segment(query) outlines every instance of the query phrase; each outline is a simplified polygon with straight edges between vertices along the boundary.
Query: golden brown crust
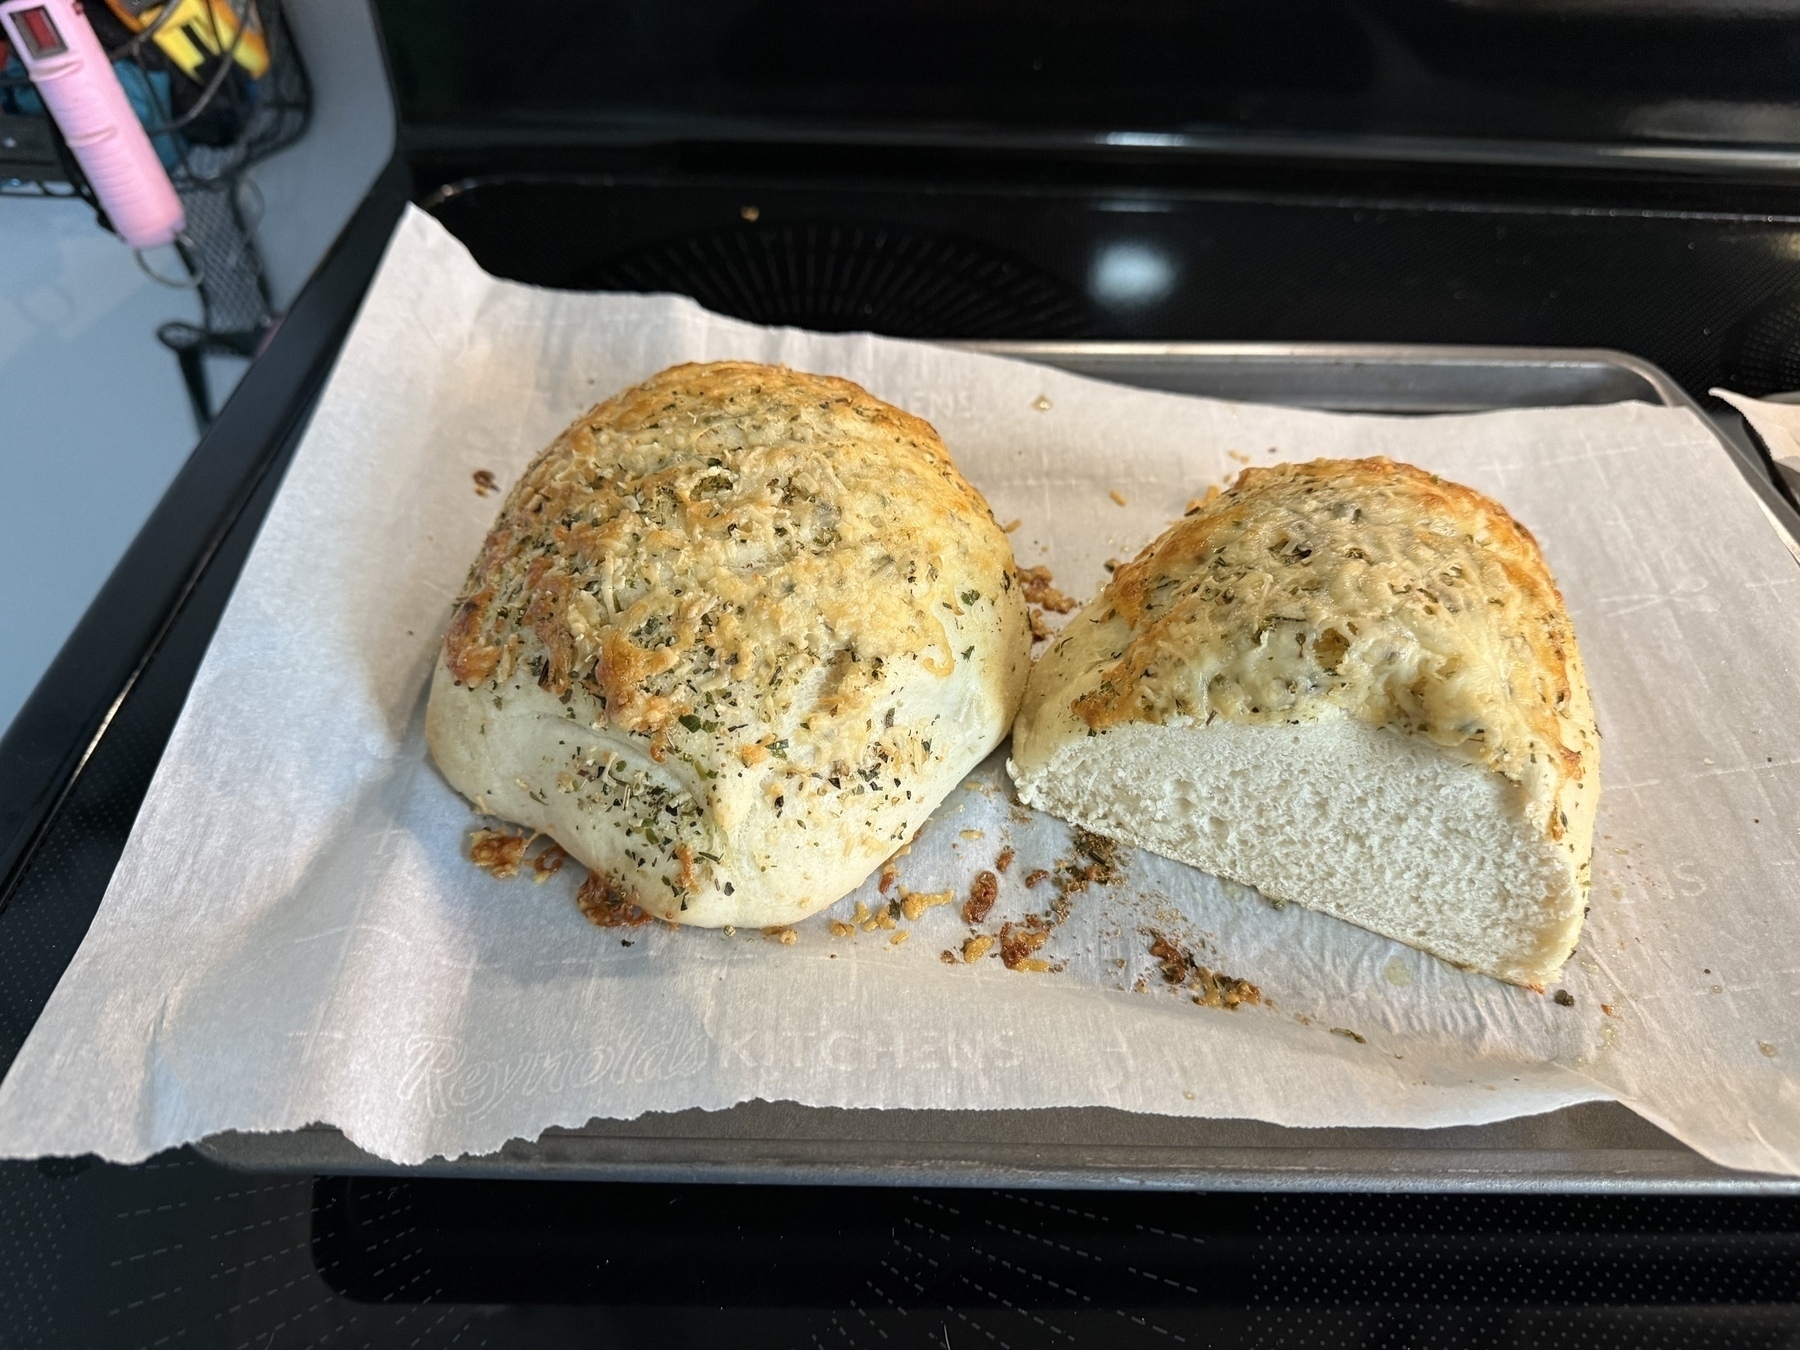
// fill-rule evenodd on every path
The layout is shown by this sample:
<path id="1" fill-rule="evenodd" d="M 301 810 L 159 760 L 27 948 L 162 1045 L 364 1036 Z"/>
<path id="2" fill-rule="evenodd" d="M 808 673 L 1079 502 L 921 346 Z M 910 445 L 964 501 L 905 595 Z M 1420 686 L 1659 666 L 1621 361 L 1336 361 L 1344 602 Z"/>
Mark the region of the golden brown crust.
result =
<path id="1" fill-rule="evenodd" d="M 847 668 L 836 673 L 835 699 L 845 709 L 865 697 L 884 663 L 906 656 L 946 675 L 957 658 L 932 607 L 950 536 L 985 565 L 1012 570 L 1005 540 L 961 529 L 970 512 L 992 519 L 985 502 L 957 471 L 932 427 L 841 379 L 742 362 L 675 366 L 595 407 L 539 456 L 514 486 L 463 589 L 443 650 L 457 682 L 475 685 L 505 674 L 513 659 L 536 660 L 539 686 L 560 697 L 573 683 L 604 700 L 613 724 L 652 734 L 703 705 L 702 685 L 719 676 L 735 688 L 767 689 L 779 668 L 789 685 L 820 658 L 820 638 Z M 875 603 L 872 591 L 911 590 L 912 605 Z"/>
<path id="2" fill-rule="evenodd" d="M 1114 658 L 1069 706 L 1090 729 L 1187 717 L 1271 725 L 1339 714 L 1424 737 L 1521 785 L 1547 809 L 1543 823 L 1551 838 L 1562 838 L 1564 789 L 1587 775 L 1598 745 L 1565 606 L 1534 538 L 1499 505 L 1475 491 L 1409 465 L 1375 458 L 1247 468 L 1228 491 L 1203 501 L 1113 576 L 1096 605 L 1113 635 Z"/>
<path id="3" fill-rule="evenodd" d="M 944 791 L 1002 737 L 1021 696 L 1030 658 L 1025 607 L 1009 541 L 928 424 L 839 379 L 741 362 L 677 366 L 589 410 L 529 465 L 510 493 L 457 599 L 427 713 L 427 740 L 444 773 L 479 806 L 549 833 L 588 867 L 635 877 L 641 908 L 684 923 L 786 921 L 833 901 L 914 831 Z"/>

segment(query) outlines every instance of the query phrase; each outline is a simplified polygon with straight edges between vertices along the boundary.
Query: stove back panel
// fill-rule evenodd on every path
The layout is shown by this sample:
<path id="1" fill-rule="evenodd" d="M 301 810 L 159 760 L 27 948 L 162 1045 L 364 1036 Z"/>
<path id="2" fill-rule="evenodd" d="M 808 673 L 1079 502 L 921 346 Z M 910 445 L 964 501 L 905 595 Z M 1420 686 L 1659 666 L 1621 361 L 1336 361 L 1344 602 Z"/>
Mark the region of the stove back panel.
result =
<path id="1" fill-rule="evenodd" d="M 1224 142 L 1301 136 L 1355 145 L 1392 138 L 1486 142 L 1793 147 L 1800 139 L 1793 73 L 1800 58 L 1800 8 L 1784 0 L 1400 0 L 1142 0 L 1098 5 L 1078 0 L 893 0 L 877 5 L 818 0 L 724 0 L 674 5 L 662 0 L 518 0 L 504 7 L 461 0 L 377 0 L 404 122 L 448 135 L 515 135 L 554 128 L 563 137 L 604 139 L 676 128 L 735 128 L 740 135 L 871 133 L 938 141 L 963 137 L 1103 138 L 1122 131 Z"/>
<path id="2" fill-rule="evenodd" d="M 624 175 L 489 175 L 437 193 L 429 206 L 496 275 L 561 288 L 679 291 L 734 317 L 832 330 L 864 329 L 906 337 L 1396 341 L 1615 347 L 1650 358 L 1696 394 L 1719 382 L 1755 393 L 1800 386 L 1800 214 L 1671 206 L 1234 191 L 1211 192 L 1022 184 L 829 184 L 748 178 L 683 181 Z"/>

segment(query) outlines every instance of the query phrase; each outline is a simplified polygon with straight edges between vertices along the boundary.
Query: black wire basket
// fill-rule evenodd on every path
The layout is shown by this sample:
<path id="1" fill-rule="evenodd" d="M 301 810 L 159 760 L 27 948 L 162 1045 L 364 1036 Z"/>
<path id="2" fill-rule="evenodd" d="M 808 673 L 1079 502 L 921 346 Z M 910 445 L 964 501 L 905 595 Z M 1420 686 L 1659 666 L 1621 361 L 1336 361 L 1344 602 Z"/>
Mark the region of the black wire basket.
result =
<path id="1" fill-rule="evenodd" d="M 174 245 L 184 275 L 172 276 L 139 255 L 147 271 L 164 284 L 196 289 L 201 301 L 201 323 L 165 323 L 157 334 L 179 361 L 200 430 L 209 425 L 214 411 L 206 371 L 207 356 L 252 356 L 274 319 L 264 271 L 253 233 L 262 213 L 262 200 L 247 169 L 302 136 L 310 113 L 310 89 L 278 0 L 88 0 L 85 11 L 183 204 L 187 224 Z M 92 206 L 103 227 L 112 226 L 15 55 L 9 52 L 0 79 L 0 195 L 80 199 Z"/>

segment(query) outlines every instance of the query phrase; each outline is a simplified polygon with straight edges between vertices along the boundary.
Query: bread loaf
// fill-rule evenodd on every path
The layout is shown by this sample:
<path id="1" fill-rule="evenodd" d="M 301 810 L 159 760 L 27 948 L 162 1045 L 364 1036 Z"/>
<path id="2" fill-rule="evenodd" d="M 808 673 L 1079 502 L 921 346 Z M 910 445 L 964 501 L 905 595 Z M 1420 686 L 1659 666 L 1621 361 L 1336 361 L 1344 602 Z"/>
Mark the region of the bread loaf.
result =
<path id="1" fill-rule="evenodd" d="M 1030 635 L 1009 541 L 929 425 L 845 381 L 744 362 L 674 367 L 585 413 L 529 466 L 508 497 L 460 595 L 434 677 L 426 721 L 429 749 L 448 780 L 482 810 L 548 834 L 590 870 L 606 901 L 682 924 L 786 925 L 839 899 L 910 838 L 932 809 L 1007 733 L 1028 672 Z"/>
<path id="2" fill-rule="evenodd" d="M 1247 469 L 1229 490 L 1193 510 L 1115 574 L 1035 666 L 1015 729 L 1010 769 L 1023 801 L 1087 827 L 1349 921 L 1502 980 L 1542 988 L 1572 952 L 1585 912 L 1598 783 L 1598 733 L 1570 619 L 1534 538 L 1492 500 L 1411 466 L 1378 458 Z"/>

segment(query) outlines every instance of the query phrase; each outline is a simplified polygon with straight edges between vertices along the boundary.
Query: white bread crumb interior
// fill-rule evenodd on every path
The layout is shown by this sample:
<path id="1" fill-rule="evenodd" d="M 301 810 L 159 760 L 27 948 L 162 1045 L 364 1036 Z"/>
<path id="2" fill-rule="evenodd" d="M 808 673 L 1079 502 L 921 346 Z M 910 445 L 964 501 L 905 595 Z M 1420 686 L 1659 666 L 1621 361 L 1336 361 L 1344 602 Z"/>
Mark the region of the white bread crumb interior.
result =
<path id="1" fill-rule="evenodd" d="M 1373 458 L 1248 469 L 1228 491 L 1208 497 L 1116 573 L 1034 667 L 1014 730 L 1010 770 L 1024 801 L 1073 822 L 1360 925 L 1502 980 L 1542 989 L 1571 955 L 1585 914 L 1598 789 L 1598 733 L 1573 628 L 1535 539 L 1492 500 L 1408 465 Z"/>

